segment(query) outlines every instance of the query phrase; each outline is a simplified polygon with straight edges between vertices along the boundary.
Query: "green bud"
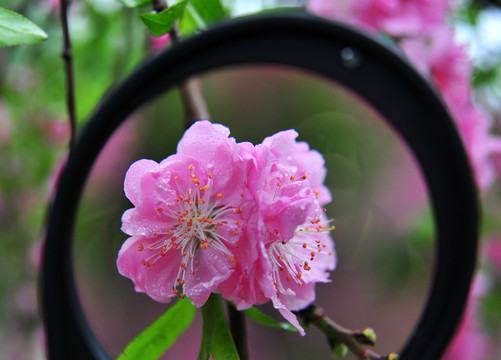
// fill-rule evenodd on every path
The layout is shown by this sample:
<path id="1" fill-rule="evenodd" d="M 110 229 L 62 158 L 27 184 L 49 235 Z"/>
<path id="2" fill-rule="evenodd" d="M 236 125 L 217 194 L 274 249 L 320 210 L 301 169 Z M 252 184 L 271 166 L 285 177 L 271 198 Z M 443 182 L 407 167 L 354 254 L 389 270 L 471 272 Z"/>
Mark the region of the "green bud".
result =
<path id="1" fill-rule="evenodd" d="M 333 354 L 338 358 L 343 358 L 347 355 L 348 351 L 348 347 L 344 344 L 342 343 L 338 343 L 334 346 L 333 350 Z"/>
<path id="2" fill-rule="evenodd" d="M 398 360 L 399 356 L 395 353 L 390 353 L 387 358 L 389 359 L 387 360 Z"/>
<path id="3" fill-rule="evenodd" d="M 375 331 L 371 328 L 367 328 L 363 330 L 363 335 L 373 343 L 377 342 L 376 341 L 376 335 Z"/>

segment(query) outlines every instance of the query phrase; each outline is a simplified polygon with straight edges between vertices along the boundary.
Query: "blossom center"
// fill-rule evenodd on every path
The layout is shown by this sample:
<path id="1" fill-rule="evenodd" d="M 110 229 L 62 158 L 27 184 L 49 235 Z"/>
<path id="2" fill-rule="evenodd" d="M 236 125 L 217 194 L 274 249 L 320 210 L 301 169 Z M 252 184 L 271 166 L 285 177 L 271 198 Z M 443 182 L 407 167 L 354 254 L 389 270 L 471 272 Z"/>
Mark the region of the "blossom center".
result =
<path id="1" fill-rule="evenodd" d="M 195 166 L 191 165 L 187 168 L 192 171 L 190 175 L 190 185 L 187 190 L 181 186 L 177 175 L 172 178 L 171 187 L 176 189 L 177 196 L 174 204 L 164 207 L 160 206 L 156 210 L 159 216 L 164 217 L 170 225 L 166 231 L 161 233 L 152 233 L 155 241 L 148 246 L 146 251 L 150 253 L 148 257 L 140 262 L 147 267 L 154 266 L 161 258 L 176 252 L 180 260 L 178 272 L 173 288 L 175 295 L 179 294 L 179 287 L 185 284 L 187 276 L 196 274 L 198 258 L 204 250 L 213 249 L 234 262 L 234 257 L 228 248 L 229 242 L 232 238 L 238 237 L 241 231 L 240 218 L 241 209 L 223 203 L 223 193 L 212 194 L 213 175 L 209 174 L 205 185 L 200 186 L 200 180 L 193 172 Z M 138 251 L 146 250 L 143 244 L 138 244 Z"/>
<path id="2" fill-rule="evenodd" d="M 303 271 L 310 272 L 317 262 L 315 260 L 318 255 L 325 256 L 333 256 L 333 251 L 329 249 L 327 244 L 330 240 L 328 233 L 336 227 L 332 226 L 328 227 L 320 217 L 300 226 L 296 229 L 294 237 L 287 241 L 274 241 L 269 245 L 268 252 L 270 258 L 273 266 L 273 270 L 271 276 L 274 284 L 280 293 L 288 293 L 291 286 L 286 283 L 292 282 L 301 287 L 305 281 L 303 277 Z"/>

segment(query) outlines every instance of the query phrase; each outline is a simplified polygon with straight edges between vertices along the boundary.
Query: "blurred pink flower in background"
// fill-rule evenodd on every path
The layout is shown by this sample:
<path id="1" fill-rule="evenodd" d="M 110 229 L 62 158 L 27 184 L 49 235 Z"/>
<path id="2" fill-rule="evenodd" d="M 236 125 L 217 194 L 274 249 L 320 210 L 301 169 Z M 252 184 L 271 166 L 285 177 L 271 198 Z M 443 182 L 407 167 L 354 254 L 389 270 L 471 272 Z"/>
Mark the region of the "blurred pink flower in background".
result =
<path id="1" fill-rule="evenodd" d="M 43 0 L 43 4 L 52 12 L 56 15 L 58 15 L 60 10 L 61 4 L 61 0 Z"/>
<path id="2" fill-rule="evenodd" d="M 68 121 L 63 121 L 59 119 L 55 120 L 51 120 L 45 126 L 45 135 L 50 146 L 59 146 L 68 143 L 70 138 L 70 126 Z"/>
<path id="3" fill-rule="evenodd" d="M 7 109 L 1 101 L 0 102 L 0 145 L 6 144 L 10 139 L 12 135 L 12 127 L 11 118 L 9 113 Z"/>
<path id="4" fill-rule="evenodd" d="M 464 48 L 456 44 L 454 31 L 448 23 L 448 13 L 451 9 L 452 2 L 448 0 L 435 1 L 431 0 L 422 1 L 414 0 L 379 0 L 345 1 L 341 7 L 335 1 L 319 0 L 308 0 L 307 5 L 308 9 L 318 15 L 351 23 L 376 33 L 383 33 L 392 37 L 400 46 L 412 64 L 429 80 L 435 85 L 442 96 L 454 120 L 463 139 L 465 147 L 471 161 L 478 187 L 486 191 L 501 172 L 496 167 L 494 158 L 501 156 L 501 137 L 490 134 L 492 122 L 473 102 L 471 79 L 473 68 Z"/>
<path id="5" fill-rule="evenodd" d="M 156 51 L 160 51 L 166 48 L 170 42 L 170 36 L 168 33 L 160 36 L 150 36 L 150 44 L 151 50 Z"/>
<path id="6" fill-rule="evenodd" d="M 474 280 L 467 305 L 462 322 L 458 329 L 454 338 L 442 359 L 445 360 L 487 360 L 492 359 L 492 349 L 487 336 L 482 330 L 480 325 L 479 314 L 480 303 L 482 298 L 488 290 L 489 282 L 482 273 L 479 273 Z"/>
<path id="7" fill-rule="evenodd" d="M 501 238 L 495 238 L 497 239 L 492 239 L 486 242 L 484 246 L 484 250 L 485 256 L 488 262 L 491 266 L 495 268 L 498 273 L 499 277 L 501 277 Z"/>

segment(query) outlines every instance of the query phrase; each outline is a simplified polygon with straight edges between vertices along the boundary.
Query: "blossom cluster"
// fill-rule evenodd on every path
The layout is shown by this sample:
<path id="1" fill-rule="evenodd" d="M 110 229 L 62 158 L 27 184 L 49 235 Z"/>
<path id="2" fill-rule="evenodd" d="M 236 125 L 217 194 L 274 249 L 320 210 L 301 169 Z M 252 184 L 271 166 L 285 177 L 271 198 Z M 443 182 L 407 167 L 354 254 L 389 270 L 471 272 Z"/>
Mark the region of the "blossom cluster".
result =
<path id="1" fill-rule="evenodd" d="M 461 135 L 473 168 L 477 184 L 480 189 L 487 190 L 499 174 L 495 160 L 501 156 L 501 137 L 490 134 L 492 122 L 489 116 L 473 102 L 471 82 L 473 67 L 464 47 L 456 43 L 454 31 L 448 20 L 452 10 L 453 0 L 349 0 L 345 1 L 307 0 L 307 6 L 310 11 L 321 16 L 343 21 L 365 29 L 373 33 L 382 33 L 391 38 L 397 43 L 409 60 L 437 89 L 442 96 Z"/>
<path id="2" fill-rule="evenodd" d="M 333 228 L 325 214 L 324 205 L 331 201 L 331 195 L 324 183 L 326 172 L 323 157 L 304 142 L 296 142 L 297 133 L 293 130 L 283 131 L 265 139 L 262 144 L 254 145 L 248 142 L 237 143 L 226 127 L 206 121 L 198 121 L 187 130 L 178 145 L 177 152 L 158 163 L 152 160 L 139 160 L 131 165 L 126 175 L 124 185 L 125 194 L 135 207 L 122 214 L 122 231 L 129 235 L 118 255 L 117 265 L 120 273 L 133 281 L 137 292 L 144 292 L 157 301 L 166 302 L 177 296 L 187 297 L 198 307 L 203 306 L 211 293 L 219 293 L 242 310 L 271 300 L 275 308 L 303 334 L 305 334 L 293 312 L 309 305 L 315 298 L 315 282 L 328 282 L 329 271 L 334 269 L 336 261 L 333 242 L 330 233 Z"/>

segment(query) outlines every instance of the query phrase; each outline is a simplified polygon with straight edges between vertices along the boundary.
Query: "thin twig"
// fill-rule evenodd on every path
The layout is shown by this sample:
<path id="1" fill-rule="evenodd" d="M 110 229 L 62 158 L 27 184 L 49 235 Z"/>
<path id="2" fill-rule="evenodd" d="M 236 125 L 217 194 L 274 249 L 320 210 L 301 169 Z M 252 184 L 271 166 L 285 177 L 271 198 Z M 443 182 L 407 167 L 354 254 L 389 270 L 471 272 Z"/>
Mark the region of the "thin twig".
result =
<path id="1" fill-rule="evenodd" d="M 76 133 L 76 123 L 75 104 L 74 81 L 73 58 L 71 40 L 69 32 L 68 19 L 68 13 L 71 0 L 61 0 L 61 5 L 60 12 L 63 31 L 63 50 L 62 55 L 65 66 L 66 80 L 66 96 L 67 108 L 70 126 L 70 140 L 69 144 L 70 152 L 73 148 L 75 143 Z"/>
<path id="2" fill-rule="evenodd" d="M 196 120 L 209 120 L 210 116 L 207 105 L 202 92 L 200 80 L 196 77 L 191 77 L 179 85 L 179 89 L 185 115 L 185 127 L 187 128 L 193 124 Z M 176 23 L 169 33 L 171 41 L 175 44 L 181 40 L 181 35 Z M 167 3 L 163 0 L 152 0 L 153 9 L 157 12 L 161 12 L 167 8 Z"/>
<path id="3" fill-rule="evenodd" d="M 367 348 L 366 345 L 375 345 L 374 339 L 368 337 L 361 331 L 355 331 L 345 328 L 338 324 L 327 316 L 322 308 L 312 305 L 296 313 L 301 319 L 305 326 L 309 325 L 313 325 L 323 332 L 333 350 L 336 345 L 343 344 L 354 354 L 360 359 L 365 360 L 393 360 L 399 357 L 394 353 L 386 355 L 381 355 Z"/>
<path id="4" fill-rule="evenodd" d="M 227 301 L 227 306 L 230 330 L 238 353 L 241 360 L 249 360 L 249 357 L 247 341 L 247 335 L 245 317 L 246 316 L 242 311 L 238 311 L 234 305 L 228 302 Z"/>

